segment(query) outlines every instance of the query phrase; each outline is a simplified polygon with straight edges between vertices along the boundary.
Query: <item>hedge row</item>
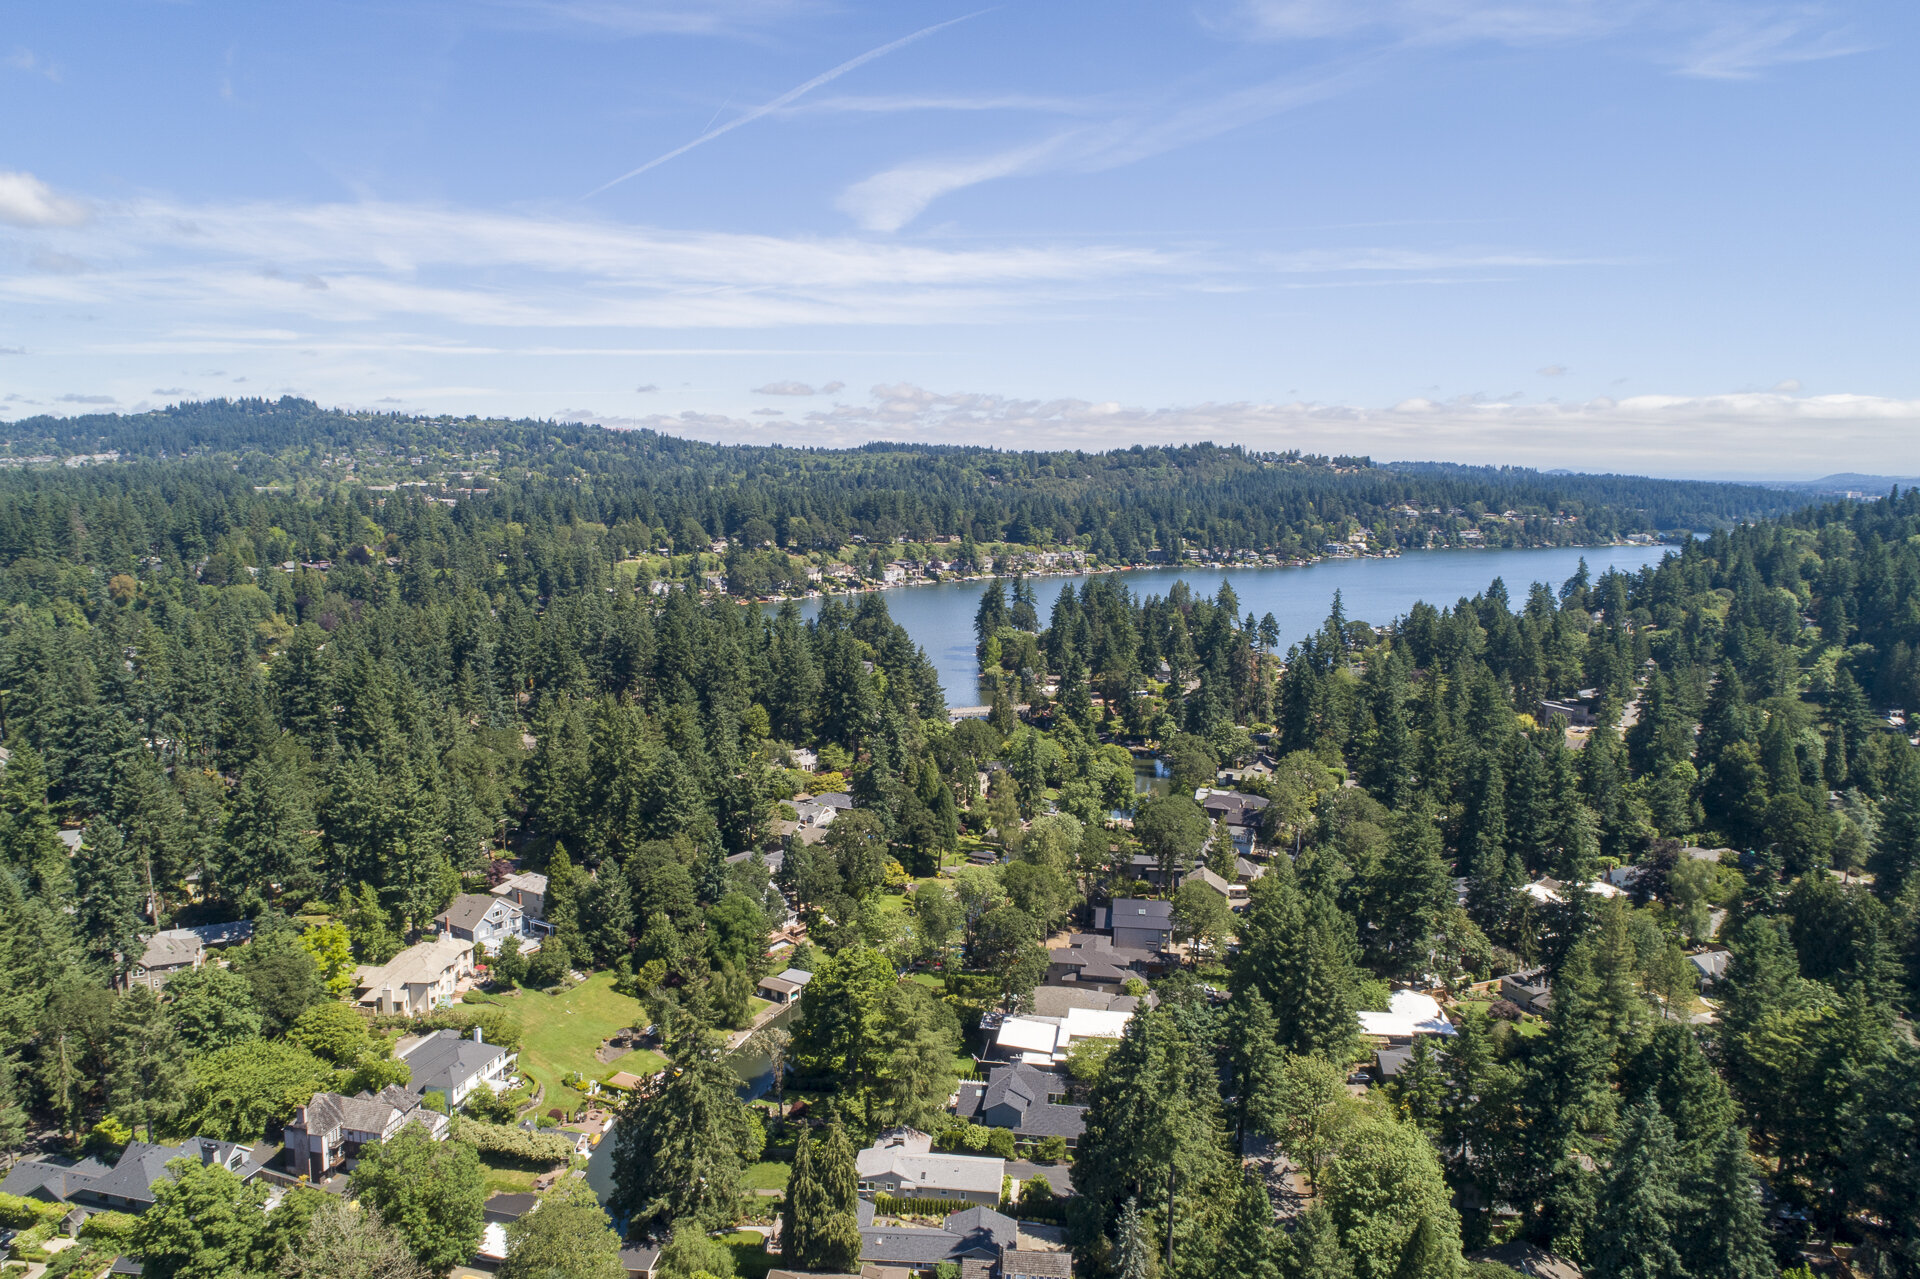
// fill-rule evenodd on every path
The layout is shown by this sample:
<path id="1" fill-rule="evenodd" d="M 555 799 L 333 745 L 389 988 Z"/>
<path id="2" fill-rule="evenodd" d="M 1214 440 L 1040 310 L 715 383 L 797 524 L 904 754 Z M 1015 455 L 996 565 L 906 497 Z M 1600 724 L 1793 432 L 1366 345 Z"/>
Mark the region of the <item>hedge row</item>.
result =
<path id="1" fill-rule="evenodd" d="M 976 1205 L 969 1202 L 929 1197 L 902 1197 L 884 1194 L 876 1194 L 874 1201 L 876 1213 L 895 1216 L 934 1217 L 942 1218 Z"/>
<path id="2" fill-rule="evenodd" d="M 453 1118 L 452 1135 L 484 1152 L 506 1155 L 533 1163 L 560 1164 L 568 1162 L 574 1151 L 573 1140 L 558 1135 L 536 1134 L 517 1127 L 484 1123 L 462 1116 Z"/>

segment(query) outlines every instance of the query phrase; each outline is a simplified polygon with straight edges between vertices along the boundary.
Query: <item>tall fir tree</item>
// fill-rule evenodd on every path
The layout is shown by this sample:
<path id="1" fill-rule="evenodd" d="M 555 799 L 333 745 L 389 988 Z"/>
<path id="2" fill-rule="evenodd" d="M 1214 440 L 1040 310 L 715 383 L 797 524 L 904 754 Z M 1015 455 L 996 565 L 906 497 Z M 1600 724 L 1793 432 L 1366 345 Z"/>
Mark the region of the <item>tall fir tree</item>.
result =
<path id="1" fill-rule="evenodd" d="M 1589 1247 L 1589 1270 L 1599 1279 L 1687 1279 L 1688 1271 L 1676 1245 L 1680 1242 L 1688 1206 L 1681 1185 L 1681 1160 L 1670 1123 L 1648 1098 L 1627 1107 L 1599 1203 Z"/>

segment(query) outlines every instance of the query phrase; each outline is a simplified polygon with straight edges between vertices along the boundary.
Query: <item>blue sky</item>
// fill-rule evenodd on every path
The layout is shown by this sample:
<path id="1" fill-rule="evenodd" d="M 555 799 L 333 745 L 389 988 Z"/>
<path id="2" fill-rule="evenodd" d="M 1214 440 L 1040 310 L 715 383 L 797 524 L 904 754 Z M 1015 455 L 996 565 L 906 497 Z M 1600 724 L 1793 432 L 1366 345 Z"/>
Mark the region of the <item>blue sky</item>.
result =
<path id="1" fill-rule="evenodd" d="M 1912 4 L 1740 0 L 1238 0 L 849 5 L 813 0 L 437 0 L 269 5 L 73 0 L 12 8 L 0 47 L 0 417 L 150 406 L 189 396 L 300 393 L 332 405 L 581 418 L 712 438 L 842 444 L 880 437 L 1096 448 L 1167 439 L 1674 474 L 1920 473 L 1914 53 L 1920 20 Z"/>

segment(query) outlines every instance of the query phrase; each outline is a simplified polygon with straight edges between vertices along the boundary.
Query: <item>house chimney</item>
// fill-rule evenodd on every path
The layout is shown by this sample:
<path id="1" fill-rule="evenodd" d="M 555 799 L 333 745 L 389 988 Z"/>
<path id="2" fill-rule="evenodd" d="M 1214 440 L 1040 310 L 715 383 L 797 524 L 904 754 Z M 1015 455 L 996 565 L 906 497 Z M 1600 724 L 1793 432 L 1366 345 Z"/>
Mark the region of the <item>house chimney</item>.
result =
<path id="1" fill-rule="evenodd" d="M 483 1042 L 483 1035 L 482 1028 L 476 1024 L 471 1030 L 471 1038 L 473 1042 L 478 1043 Z"/>

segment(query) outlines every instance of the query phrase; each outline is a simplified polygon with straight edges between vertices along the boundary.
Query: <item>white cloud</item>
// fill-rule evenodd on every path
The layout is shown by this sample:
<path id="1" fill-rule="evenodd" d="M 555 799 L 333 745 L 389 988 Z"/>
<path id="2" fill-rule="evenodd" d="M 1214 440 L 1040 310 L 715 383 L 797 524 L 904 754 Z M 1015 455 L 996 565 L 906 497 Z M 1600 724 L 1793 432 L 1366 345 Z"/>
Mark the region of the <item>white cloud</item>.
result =
<path id="1" fill-rule="evenodd" d="M 845 114 L 891 114 L 929 111 L 966 113 L 1000 111 L 1082 115 L 1092 113 L 1097 107 L 1087 100 L 1012 93 L 971 96 L 934 94 L 864 95 L 836 95 L 780 108 L 780 115 Z"/>
<path id="2" fill-rule="evenodd" d="M 635 388 L 635 394 L 647 394 L 656 393 L 660 390 L 657 384 L 645 384 Z"/>
<path id="3" fill-rule="evenodd" d="M 596 327 L 751 327 L 806 324 L 914 324 L 985 321 L 1043 304 L 1106 297 L 1150 277 L 1188 276 L 1210 268 L 1191 255 L 1117 245 L 934 247 L 877 242 L 861 237 L 809 238 L 659 230 L 552 212 L 508 213 L 393 203 L 192 205 L 148 199 L 115 203 L 44 251 L 90 264 L 85 275 L 0 269 L 0 302 L 106 308 L 128 320 L 151 313 L 154 335 L 209 352 L 253 344 L 312 340 L 311 324 L 352 325 L 360 342 L 380 322 L 429 318 L 463 326 L 569 329 Z M 20 216 L 58 214 L 60 204 L 16 200 Z"/>
<path id="4" fill-rule="evenodd" d="M 1552 364 L 1539 368 L 1536 372 L 1541 376 L 1553 378 L 1564 376 L 1568 371 L 1565 366 L 1558 364 Z"/>
<path id="5" fill-rule="evenodd" d="M 753 34 L 778 22 L 819 8 L 812 0 L 487 0 L 479 11 L 508 24 L 584 29 L 621 36 L 671 35 L 740 37 Z"/>
<path id="6" fill-rule="evenodd" d="M 982 393 L 939 393 L 909 384 L 875 386 L 868 401 L 809 412 L 797 421 L 767 424 L 707 412 L 593 420 L 724 441 L 851 445 L 873 440 L 966 442 L 1013 448 L 1075 448 L 1093 451 L 1143 444 L 1208 440 L 1252 448 L 1371 454 L 1375 459 L 1438 460 L 1664 474 L 1822 475 L 1842 467 L 1880 472 L 1920 472 L 1920 401 L 1860 395 L 1797 397 L 1767 392 L 1696 396 L 1646 395 L 1573 404 L 1415 398 L 1385 409 L 1311 403 L 1209 403 L 1154 410 L 1078 399 L 1027 400 Z"/>
<path id="7" fill-rule="evenodd" d="M 1781 381 L 1774 385 L 1772 391 L 1779 394 L 1795 394 L 1802 390 L 1802 383 L 1797 379 L 1789 378 Z"/>
<path id="8" fill-rule="evenodd" d="M 1044 162 L 1062 154 L 1077 135 L 1070 132 L 989 155 L 968 157 L 940 157 L 910 162 L 881 172 L 848 187 L 837 200 L 837 206 L 868 230 L 893 232 L 913 220 L 938 197 L 982 182 L 1038 170 Z"/>
<path id="9" fill-rule="evenodd" d="M 45 183 L 30 173 L 15 171 L 0 171 L 0 223 L 24 227 L 75 226 L 87 220 L 88 212 L 84 204 L 57 193 Z"/>
<path id="10" fill-rule="evenodd" d="M 61 81 L 61 72 L 59 67 L 40 58 L 30 50 L 23 47 L 18 47 L 4 59 L 4 64 L 11 69 L 41 76 L 56 83 Z"/>
<path id="11" fill-rule="evenodd" d="M 808 384 L 792 380 L 771 382 L 753 389 L 755 394 L 768 395 L 808 397 L 816 394 L 815 388 Z"/>
<path id="12" fill-rule="evenodd" d="M 68 393 L 56 397 L 57 402 L 91 406 L 112 405 L 118 402 L 115 397 L 108 395 L 88 395 Z"/>
<path id="13" fill-rule="evenodd" d="M 824 395 L 832 395 L 844 389 L 845 383 L 838 381 L 831 381 L 818 388 L 818 393 Z"/>

